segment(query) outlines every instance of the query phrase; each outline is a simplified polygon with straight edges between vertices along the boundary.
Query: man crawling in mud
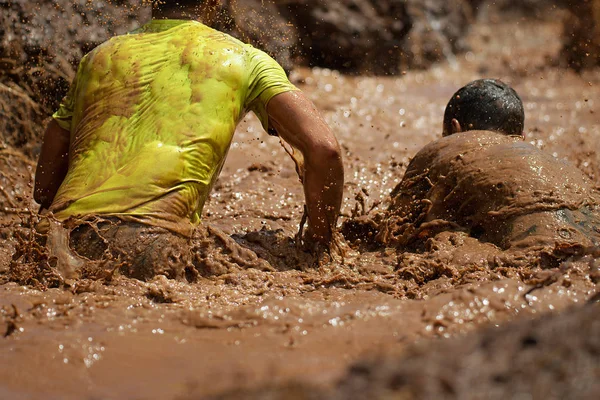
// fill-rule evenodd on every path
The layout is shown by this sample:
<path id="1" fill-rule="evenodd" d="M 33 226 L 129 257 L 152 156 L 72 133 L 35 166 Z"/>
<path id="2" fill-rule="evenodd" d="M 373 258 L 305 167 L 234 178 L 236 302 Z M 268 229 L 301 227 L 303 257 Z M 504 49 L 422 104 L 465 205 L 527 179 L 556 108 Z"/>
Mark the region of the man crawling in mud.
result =
<path id="1" fill-rule="evenodd" d="M 298 165 L 306 197 L 308 226 L 303 242 L 313 249 L 330 245 L 341 205 L 343 185 L 343 169 L 340 150 L 336 139 L 312 103 L 290 83 L 283 69 L 267 54 L 209 27 L 218 14 L 218 0 L 154 1 L 152 20 L 134 32 L 113 38 L 95 49 L 82 59 L 70 90 L 46 130 L 36 172 L 34 199 L 69 231 L 69 247 L 80 256 L 93 260 L 106 256 L 117 243 L 120 251 L 108 255 L 123 262 L 122 273 L 145 280 L 161 273 L 175 279 L 182 276 L 190 237 L 200 222 L 202 209 L 223 165 L 237 124 L 249 110 L 255 112 L 267 132 L 279 136 L 302 155 L 303 165 Z"/>
<path id="2" fill-rule="evenodd" d="M 498 80 L 485 79 L 472 82 L 453 95 L 446 108 L 444 119 L 443 138 L 428 145 L 419 152 L 410 163 L 402 181 L 392 192 L 392 202 L 379 227 L 378 239 L 382 242 L 408 248 L 418 247 L 441 231 L 454 230 L 467 232 L 471 236 L 504 249 L 518 250 L 578 246 L 595 246 L 600 244 L 600 197 L 598 189 L 576 168 L 523 141 L 524 114 L 522 102 L 514 90 Z"/>

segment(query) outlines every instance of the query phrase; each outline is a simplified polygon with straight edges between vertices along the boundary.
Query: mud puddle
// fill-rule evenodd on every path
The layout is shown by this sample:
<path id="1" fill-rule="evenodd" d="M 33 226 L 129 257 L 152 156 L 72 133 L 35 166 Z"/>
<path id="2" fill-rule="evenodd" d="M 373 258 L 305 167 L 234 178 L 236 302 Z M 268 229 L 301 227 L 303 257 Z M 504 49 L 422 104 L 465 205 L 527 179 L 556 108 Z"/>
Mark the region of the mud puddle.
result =
<path id="1" fill-rule="evenodd" d="M 158 278 L 147 283 L 120 277 L 104 280 L 75 280 L 45 291 L 8 282 L 0 286 L 0 323 L 2 363 L 0 370 L 0 398 L 131 399 L 200 398 L 235 388 L 249 388 L 295 381 L 330 387 L 354 361 L 376 354 L 399 353 L 416 342 L 430 338 L 450 338 L 523 317 L 554 313 L 585 302 L 597 291 L 600 263 L 596 252 L 563 261 L 551 268 L 519 263 L 488 252 L 480 243 L 459 233 L 443 233 L 434 238 L 425 253 L 399 253 L 390 249 L 368 251 L 358 248 L 350 255 L 318 269 L 293 264 L 298 260 L 290 243 L 302 215 L 303 195 L 292 164 L 277 141 L 261 132 L 257 120 L 249 116 L 239 128 L 226 165 L 205 212 L 204 223 L 233 236 L 231 246 L 240 245 L 270 261 L 271 271 L 234 266 L 192 284 Z M 550 66 L 560 47 L 560 23 L 524 22 L 475 26 L 471 40 L 472 51 L 427 71 L 412 71 L 399 78 L 348 77 L 325 69 L 295 70 L 293 77 L 323 111 L 345 150 L 347 184 L 344 212 L 346 220 L 383 207 L 392 188 L 400 181 L 410 158 L 425 144 L 440 137 L 444 105 L 458 87 L 481 76 L 499 77 L 513 85 L 526 105 L 526 139 L 558 157 L 570 160 L 597 184 L 600 176 L 598 101 L 600 97 L 600 76 L 597 70 L 580 75 Z M 6 280 L 11 255 L 16 245 L 15 231 L 27 235 L 30 216 L 24 209 L 34 209 L 30 196 L 31 161 L 19 155 L 10 156 L 5 148 L 3 154 L 17 174 L 1 174 L 4 197 L 12 202 L 1 216 L 0 274 Z M 545 38 L 556 38 L 554 46 L 541 47 L 535 38 L 542 32 Z"/>

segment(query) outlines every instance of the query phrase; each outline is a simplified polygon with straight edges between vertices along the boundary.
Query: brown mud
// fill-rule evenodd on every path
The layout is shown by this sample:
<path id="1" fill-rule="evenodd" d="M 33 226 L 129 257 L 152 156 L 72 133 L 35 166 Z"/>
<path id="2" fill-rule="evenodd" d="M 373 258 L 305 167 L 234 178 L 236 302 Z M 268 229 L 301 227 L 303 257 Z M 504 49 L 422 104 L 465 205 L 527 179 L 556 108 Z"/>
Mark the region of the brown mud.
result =
<path id="1" fill-rule="evenodd" d="M 294 167 L 277 140 L 262 133 L 258 121 L 249 115 L 237 130 L 227 163 L 204 212 L 204 223 L 194 240 L 197 257 L 193 279 L 170 280 L 160 276 L 144 283 L 112 272 L 114 265 L 93 264 L 74 279 L 61 275 L 55 266 L 60 258 L 36 249 L 32 228 L 37 221 L 31 196 L 32 158 L 10 145 L 1 149 L 0 278 L 0 354 L 0 398 L 121 399 L 195 399 L 230 391 L 284 385 L 284 399 L 295 390 L 307 398 L 320 398 L 322 391 L 338 390 L 341 398 L 384 398 L 392 387 L 416 398 L 436 398 L 438 387 L 460 396 L 479 374 L 499 378 L 481 380 L 481 393 L 509 393 L 513 389 L 543 395 L 512 382 L 543 382 L 551 390 L 581 384 L 582 390 L 565 393 L 567 398 L 587 398 L 586 385 L 598 378 L 597 330 L 597 306 L 582 308 L 598 291 L 600 256 L 593 247 L 581 253 L 555 255 L 550 264 L 528 261 L 460 232 L 443 231 L 427 240 L 423 248 L 402 253 L 395 248 L 370 249 L 358 244 L 342 258 L 315 269 L 312 256 L 297 249 L 295 238 L 303 209 L 303 195 Z M 411 158 L 424 146 L 440 137 L 444 105 L 457 88 L 474 79 L 489 75 L 508 82 L 520 93 L 526 108 L 526 140 L 559 160 L 566 159 L 582 171 L 590 185 L 600 185 L 599 119 L 600 75 L 596 68 L 579 73 L 556 67 L 561 47 L 561 22 L 516 20 L 474 25 L 467 42 L 472 50 L 426 71 L 412 71 L 401 77 L 349 77 L 327 69 L 298 69 L 291 74 L 295 82 L 312 97 L 339 138 L 345 153 L 347 184 L 343 220 L 354 220 L 386 209 L 391 191 L 400 182 Z M 570 364 L 567 355 L 572 354 L 577 366 L 561 375 L 563 380 L 541 378 L 538 365 L 556 365 L 557 374 Z M 420 377 L 424 383 L 439 382 L 426 394 L 405 383 Z M 374 355 L 401 354 L 383 361 L 369 361 Z M 290 390 L 287 382 L 300 382 Z M 551 314 L 538 322 L 530 319 Z"/>
<path id="2" fill-rule="evenodd" d="M 545 316 L 536 320 L 527 319 L 507 324 L 499 328 L 489 328 L 476 335 L 472 334 L 463 338 L 419 343 L 406 350 L 402 355 L 379 355 L 355 364 L 333 390 L 327 390 L 295 384 L 290 384 L 248 392 L 234 391 L 214 398 L 221 399 L 358 399 L 497 399 L 528 397 L 536 399 L 591 399 L 596 397 L 600 387 L 597 370 L 598 358 L 597 354 L 600 349 L 600 323 L 598 316 L 600 305 L 596 303 L 573 309 L 568 313 Z"/>

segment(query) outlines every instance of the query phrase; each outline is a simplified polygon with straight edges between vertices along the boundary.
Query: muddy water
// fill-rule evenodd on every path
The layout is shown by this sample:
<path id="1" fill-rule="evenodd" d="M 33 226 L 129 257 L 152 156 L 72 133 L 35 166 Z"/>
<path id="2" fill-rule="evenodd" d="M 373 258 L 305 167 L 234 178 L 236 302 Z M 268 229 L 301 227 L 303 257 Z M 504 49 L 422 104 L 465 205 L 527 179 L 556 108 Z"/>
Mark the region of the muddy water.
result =
<path id="1" fill-rule="evenodd" d="M 197 398 L 238 387 L 252 387 L 294 380 L 329 386 L 355 361 L 369 355 L 401 352 L 406 346 L 426 338 L 455 336 L 526 316 L 556 312 L 584 302 L 596 292 L 600 274 L 599 254 L 593 252 L 544 267 L 520 261 L 490 244 L 481 243 L 461 232 L 444 232 L 431 239 L 421 252 L 400 253 L 393 249 L 366 250 L 359 245 L 346 256 L 320 268 L 311 267 L 309 257 L 295 250 L 293 239 L 302 214 L 303 196 L 293 165 L 277 141 L 261 132 L 258 120 L 249 116 L 239 127 L 226 165 L 205 212 L 204 256 L 209 267 L 195 284 L 159 278 L 146 283 L 117 276 L 70 280 L 48 278 L 53 272 L 49 262 L 43 274 L 29 276 L 26 286 L 10 281 L 0 286 L 1 329 L 8 336 L 0 341 L 0 398 L 85 398 L 136 399 Z M 600 184 L 599 120 L 600 76 L 597 70 L 580 75 L 553 67 L 559 48 L 559 24 L 516 21 L 510 24 L 475 26 L 471 41 L 472 51 L 425 72 L 412 71 L 399 78 L 344 77 L 330 70 L 296 70 L 292 76 L 322 110 L 344 148 L 347 180 L 343 213 L 346 220 L 386 208 L 389 192 L 399 183 L 411 157 L 426 144 L 440 137 L 444 105 L 456 89 L 468 81 L 485 76 L 500 78 L 515 86 L 526 106 L 526 141 L 576 165 L 596 185 Z M 30 196 L 31 161 L 2 149 L 8 167 L 2 169 L 3 198 L 11 201 L 1 220 L 0 271 L 5 282 L 14 270 L 26 270 L 24 263 L 9 264 L 16 245 L 15 232 L 27 235 L 31 217 L 23 208 L 34 209 Z M 61 287 L 40 290 L 45 282 Z"/>

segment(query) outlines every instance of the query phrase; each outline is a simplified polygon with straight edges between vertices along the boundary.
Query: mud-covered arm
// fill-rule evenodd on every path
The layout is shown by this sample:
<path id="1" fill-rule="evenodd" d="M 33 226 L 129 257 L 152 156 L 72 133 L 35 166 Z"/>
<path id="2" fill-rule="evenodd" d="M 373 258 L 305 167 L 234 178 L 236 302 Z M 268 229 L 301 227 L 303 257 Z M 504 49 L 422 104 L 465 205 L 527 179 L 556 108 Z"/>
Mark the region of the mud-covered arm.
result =
<path id="1" fill-rule="evenodd" d="M 70 132 L 60 126 L 58 122 L 54 119 L 48 124 L 43 141 L 41 151 L 36 170 L 35 178 L 34 197 L 35 201 L 41 205 L 43 209 L 48 209 L 52 203 L 56 194 L 66 175 L 68 168 L 70 137 Z"/>
<path id="2" fill-rule="evenodd" d="M 343 193 L 344 174 L 341 151 L 338 143 L 334 135 L 312 102 L 301 91 L 292 91 L 277 95 L 270 100 L 267 106 L 267 110 L 270 125 L 274 128 L 282 139 L 301 152 L 304 160 L 303 182 L 308 214 L 310 239 L 325 244 L 330 243 L 335 229 L 340 210 Z"/>

